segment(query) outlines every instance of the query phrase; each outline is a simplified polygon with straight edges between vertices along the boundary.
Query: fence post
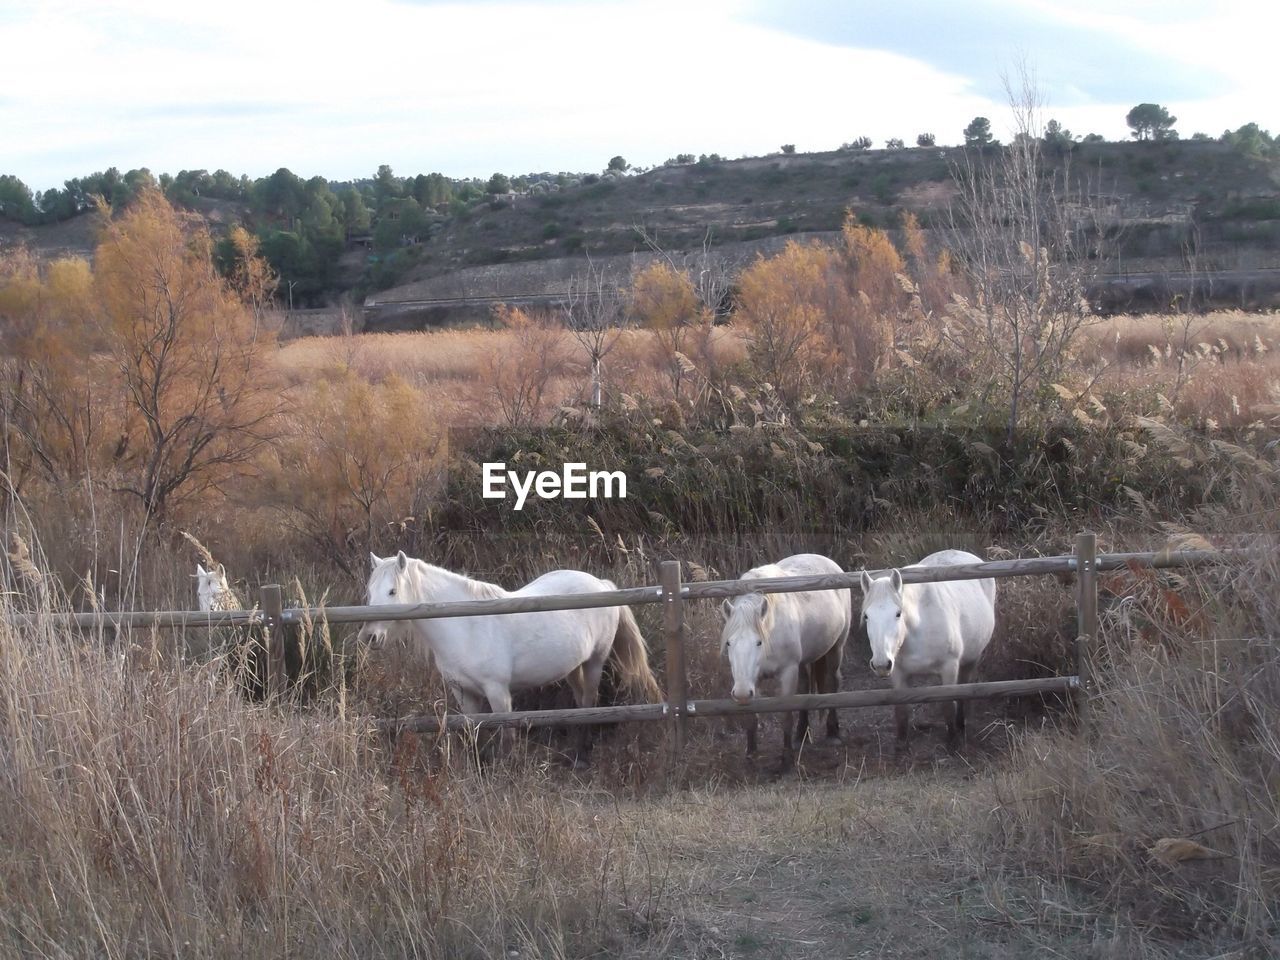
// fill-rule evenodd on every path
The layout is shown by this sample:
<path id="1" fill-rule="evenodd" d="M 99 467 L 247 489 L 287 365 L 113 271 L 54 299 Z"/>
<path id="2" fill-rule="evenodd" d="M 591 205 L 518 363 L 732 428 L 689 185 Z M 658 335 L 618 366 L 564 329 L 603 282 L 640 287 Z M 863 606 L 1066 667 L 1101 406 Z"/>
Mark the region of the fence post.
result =
<path id="1" fill-rule="evenodd" d="M 1096 550 L 1096 535 L 1091 532 L 1078 533 L 1075 549 L 1077 582 L 1077 628 L 1076 651 L 1077 671 L 1080 687 L 1076 697 L 1077 714 L 1081 729 L 1088 732 L 1090 718 L 1090 698 L 1092 691 L 1092 672 L 1090 647 L 1096 640 L 1098 629 L 1098 605 Z"/>
<path id="2" fill-rule="evenodd" d="M 266 691 L 268 699 L 278 698 L 284 691 L 286 677 L 285 672 L 283 608 L 282 591 L 280 585 L 270 584 L 261 589 L 262 606 L 267 634 L 266 661 Z"/>
<path id="3" fill-rule="evenodd" d="M 686 712 L 688 703 L 684 643 L 684 624 L 681 565 L 679 561 L 663 561 L 660 567 L 660 581 L 662 589 L 664 613 L 664 632 L 666 644 L 666 698 L 672 721 L 673 739 L 675 753 L 678 759 L 683 752 L 686 736 Z"/>

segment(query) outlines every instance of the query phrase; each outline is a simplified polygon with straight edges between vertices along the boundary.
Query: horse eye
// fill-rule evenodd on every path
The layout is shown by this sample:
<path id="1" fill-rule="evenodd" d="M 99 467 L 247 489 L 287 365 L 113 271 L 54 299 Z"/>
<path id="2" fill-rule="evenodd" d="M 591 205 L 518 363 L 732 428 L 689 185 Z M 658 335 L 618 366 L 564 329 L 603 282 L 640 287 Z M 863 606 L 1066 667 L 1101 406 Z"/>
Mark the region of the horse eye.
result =
<path id="1" fill-rule="evenodd" d="M 757 643 L 757 647 L 761 647 L 762 645 L 762 640 L 758 640 Z"/>
<path id="2" fill-rule="evenodd" d="M 395 596 L 396 594 L 396 589 L 393 588 L 389 590 L 388 595 L 391 596 Z"/>
<path id="3" fill-rule="evenodd" d="M 901 618 L 901 611 L 898 611 L 896 614 L 896 618 L 899 619 Z"/>

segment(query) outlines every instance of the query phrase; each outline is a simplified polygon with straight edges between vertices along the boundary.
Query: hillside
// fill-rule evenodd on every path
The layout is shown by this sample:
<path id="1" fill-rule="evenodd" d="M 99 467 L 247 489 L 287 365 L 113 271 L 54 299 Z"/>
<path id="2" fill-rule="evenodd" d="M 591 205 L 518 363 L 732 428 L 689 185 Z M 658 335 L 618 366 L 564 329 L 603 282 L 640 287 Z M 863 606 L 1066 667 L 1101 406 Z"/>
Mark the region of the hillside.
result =
<path id="1" fill-rule="evenodd" d="M 574 254 L 586 248 L 596 253 L 625 252 L 638 247 L 636 227 L 643 227 L 667 249 L 697 245 L 709 227 L 719 242 L 756 239 L 770 235 L 838 229 L 847 208 L 880 225 L 892 225 L 900 211 L 914 211 L 926 226 L 943 224 L 953 188 L 951 169 L 960 152 L 952 147 L 775 156 L 658 168 L 641 175 L 581 185 L 543 196 L 527 196 L 475 206 L 469 216 L 457 218 L 428 243 L 422 276 L 467 264 Z M 1226 145 L 1210 142 L 1079 144 L 1071 155 L 1073 179 L 1084 181 L 1111 201 L 1110 213 L 1127 226 L 1185 223 L 1191 217 L 1208 230 L 1203 239 L 1210 254 L 1224 255 L 1228 244 L 1263 241 L 1274 256 L 1280 229 L 1280 164 L 1244 157 Z M 1131 237 L 1131 252 L 1137 256 L 1166 256 L 1169 240 L 1147 226 L 1141 239 Z M 1268 221 L 1265 230 L 1224 229 L 1230 223 Z"/>
<path id="2" fill-rule="evenodd" d="M 664 166 L 636 175 L 609 175 L 531 182 L 524 191 L 442 205 L 426 214 L 424 224 L 390 250 L 374 236 L 352 234 L 327 279 L 328 289 L 307 297 L 312 305 L 353 295 L 365 301 L 369 326 L 380 329 L 410 328 L 482 319 L 492 301 L 516 297 L 554 299 L 585 270 L 588 254 L 595 266 L 622 277 L 652 255 L 647 238 L 678 259 L 709 241 L 720 259 L 734 266 L 795 236 L 817 236 L 838 229 L 848 210 L 864 222 L 893 230 L 908 211 L 941 243 L 954 190 L 952 167 L 963 154 L 956 148 L 917 148 L 780 155 Z M 1117 238 L 1118 258 L 1106 267 L 1107 273 L 1156 275 L 1187 270 L 1187 252 L 1195 250 L 1194 270 L 1222 275 L 1214 296 L 1244 307 L 1268 305 L 1275 279 L 1257 272 L 1280 268 L 1280 161 L 1248 155 L 1232 144 L 1213 141 L 1078 143 L 1068 152 L 1050 152 L 1053 169 L 1096 198 L 1105 229 Z M 0 243 L 23 241 L 45 257 L 88 252 L 92 245 L 91 216 L 31 228 L 0 220 Z M 245 205 L 196 197 L 186 201 L 219 229 L 248 215 Z M 384 226 L 398 216 L 393 202 L 382 214 Z M 286 282 L 291 268 L 287 260 L 277 266 Z"/>
<path id="3" fill-rule="evenodd" d="M 366 299 L 366 319 L 373 329 L 395 329 L 477 319 L 490 298 L 556 299 L 585 268 L 585 254 L 607 274 L 623 277 L 652 257 L 646 236 L 677 259 L 699 249 L 709 236 L 719 259 L 733 266 L 774 248 L 785 238 L 836 231 L 850 209 L 864 222 L 892 229 L 908 211 L 935 235 L 947 227 L 954 187 L 952 168 L 961 153 L 953 147 L 774 156 L 663 167 L 635 176 L 608 177 L 540 195 L 528 194 L 480 203 L 451 219 L 418 246 L 417 264 L 401 282 Z M 1232 272 L 1237 281 L 1220 283 L 1218 292 L 1243 302 L 1259 296 L 1257 271 L 1280 267 L 1280 163 L 1245 156 L 1224 143 L 1189 141 L 1166 143 L 1094 143 L 1077 145 L 1070 155 L 1051 159 L 1057 173 L 1067 172 L 1074 184 L 1099 198 L 1104 226 L 1119 238 L 1119 256 L 1108 272 L 1155 275 L 1187 270 L 1186 252 L 1198 248 L 1197 271 Z M 1135 291 L 1121 285 L 1121 298 L 1134 299 Z M 1257 306 L 1272 292 L 1267 285 Z"/>

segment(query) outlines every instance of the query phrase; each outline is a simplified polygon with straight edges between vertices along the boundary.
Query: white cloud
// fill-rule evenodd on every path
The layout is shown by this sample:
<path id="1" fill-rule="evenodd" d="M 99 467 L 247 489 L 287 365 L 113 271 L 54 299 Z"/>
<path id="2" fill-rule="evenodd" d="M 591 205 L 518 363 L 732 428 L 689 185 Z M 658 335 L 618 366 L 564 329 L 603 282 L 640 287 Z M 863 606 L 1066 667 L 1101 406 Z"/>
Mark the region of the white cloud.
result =
<path id="1" fill-rule="evenodd" d="M 0 121 L 6 132 L 5 168 L 39 189 L 110 165 L 166 171 L 202 167 L 260 176 L 280 167 L 336 179 L 370 175 L 384 161 L 403 174 L 439 170 L 454 176 L 600 168 L 617 152 L 635 164 L 656 164 L 678 152 L 762 153 L 792 141 L 802 150 L 831 148 L 857 136 L 912 138 L 926 129 L 952 143 L 968 119 L 981 112 L 1000 124 L 1003 108 L 978 93 L 973 81 L 900 53 L 858 49 L 782 33 L 739 16 L 741 5 L 729 0 L 455 4 L 322 0 L 304 5 L 242 0 L 179 7 L 160 0 L 107 0 L 103 2 L 16 3 L 0 16 L 6 57 L 0 61 Z M 1243 92 L 1200 105 L 1171 104 L 1174 113 L 1211 131 L 1265 116 L 1254 67 L 1227 64 Z M 1126 104 L 1078 107 L 1058 112 L 1071 129 L 1122 136 Z M 1156 46 L 1233 33 L 1216 22 L 1173 22 L 1147 41 Z M 1054 3 L 1055 16 L 1079 16 L 1066 3 Z M 1234 39 L 1251 50 L 1263 43 L 1259 36 Z M 1134 24 L 1116 15 L 1112 29 L 1127 30 Z M 1200 111 L 1224 118 L 1200 121 Z"/>

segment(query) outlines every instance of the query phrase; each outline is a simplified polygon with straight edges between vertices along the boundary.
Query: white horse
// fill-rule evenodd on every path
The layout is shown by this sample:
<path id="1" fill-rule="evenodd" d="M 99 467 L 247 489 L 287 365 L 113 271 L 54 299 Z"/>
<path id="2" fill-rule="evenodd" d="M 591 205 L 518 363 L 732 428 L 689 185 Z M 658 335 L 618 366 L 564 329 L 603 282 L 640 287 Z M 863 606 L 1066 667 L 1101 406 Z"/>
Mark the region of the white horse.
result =
<path id="1" fill-rule="evenodd" d="M 860 579 L 864 595 L 861 611 L 870 644 L 872 670 L 879 676 L 889 678 L 896 690 L 908 686 L 911 679 L 922 674 L 938 674 L 942 684 L 968 683 L 995 627 L 995 579 L 904 584 L 899 569 L 873 580 L 865 571 Z M 979 557 L 965 551 L 945 550 L 931 554 L 907 569 L 983 562 Z M 964 730 L 964 701 L 953 701 L 947 711 L 948 735 L 953 744 Z M 894 706 L 898 742 L 907 740 L 909 707 L 904 704 Z"/>
<path id="2" fill-rule="evenodd" d="M 232 628 L 215 629 L 209 633 L 210 650 L 226 656 L 229 673 L 251 698 L 257 699 L 265 694 L 266 679 L 263 641 L 249 628 Z M 198 562 L 195 575 L 199 608 L 202 612 L 239 610 L 244 609 L 240 599 L 229 583 L 224 565 L 220 563 L 214 564 L 207 570 Z"/>
<path id="3" fill-rule="evenodd" d="M 755 697 L 760 678 L 777 677 L 779 695 L 788 696 L 798 692 L 835 692 L 839 686 L 842 656 L 851 625 L 851 590 L 844 589 L 772 594 L 750 593 L 725 600 L 721 650 L 728 659 L 733 678 L 732 697 L 741 705 Z M 755 579 L 841 573 L 841 567 L 829 558 L 813 554 L 801 554 L 747 571 L 740 579 Z M 783 718 L 784 767 L 795 763 L 789 718 Z M 838 742 L 839 732 L 836 710 L 827 713 L 827 738 Z M 802 742 L 808 730 L 808 711 L 800 711 L 796 736 Z M 757 748 L 754 714 L 747 735 L 749 754 Z"/>
<path id="4" fill-rule="evenodd" d="M 243 609 L 241 603 L 229 584 L 223 564 L 217 563 L 207 570 L 198 562 L 195 575 L 199 608 L 203 612 Z"/>
<path id="5" fill-rule="evenodd" d="M 629 607 L 605 607 L 584 609 L 375 623 L 366 624 L 359 636 L 377 646 L 395 631 L 410 632 L 433 657 L 444 679 L 466 713 L 480 713 L 485 702 L 494 713 L 512 710 L 512 690 L 535 688 L 567 678 L 579 707 L 595 706 L 603 667 L 612 652 L 622 679 L 636 695 L 658 703 L 662 696 L 648 662 L 647 646 Z M 515 592 L 442 569 L 401 553 L 386 559 L 370 554 L 371 572 L 367 587 L 370 606 L 606 592 L 617 589 L 613 583 L 579 571 L 559 570 L 545 574 Z M 585 755 L 588 744 L 588 729 L 582 728 L 580 747 Z"/>

